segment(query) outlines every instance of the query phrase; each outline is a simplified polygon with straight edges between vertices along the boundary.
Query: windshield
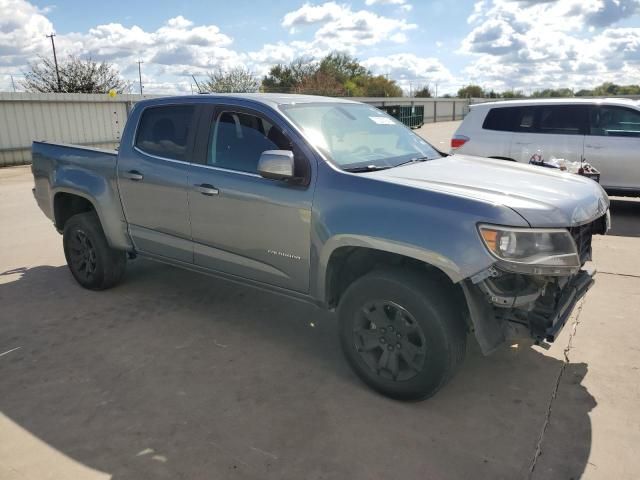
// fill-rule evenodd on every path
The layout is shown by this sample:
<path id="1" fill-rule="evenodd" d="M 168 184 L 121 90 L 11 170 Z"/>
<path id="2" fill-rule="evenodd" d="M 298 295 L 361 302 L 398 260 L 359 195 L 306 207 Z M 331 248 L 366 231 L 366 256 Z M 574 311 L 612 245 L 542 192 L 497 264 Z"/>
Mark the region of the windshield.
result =
<path id="1" fill-rule="evenodd" d="M 344 169 L 356 169 L 361 167 L 378 168 L 387 168 L 413 161 L 437 158 L 442 157 L 432 146 L 397 120 L 378 109 L 368 105 L 352 103 L 307 103 L 301 104 L 284 105 L 280 107 L 284 114 L 303 131 L 308 140 L 334 163 Z"/>

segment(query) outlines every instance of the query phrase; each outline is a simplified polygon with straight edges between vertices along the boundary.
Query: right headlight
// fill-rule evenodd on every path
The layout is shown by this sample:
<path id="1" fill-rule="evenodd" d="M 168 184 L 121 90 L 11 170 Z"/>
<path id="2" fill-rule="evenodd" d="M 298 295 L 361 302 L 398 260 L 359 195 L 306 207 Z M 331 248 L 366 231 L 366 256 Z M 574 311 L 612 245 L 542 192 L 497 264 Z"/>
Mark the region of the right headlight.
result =
<path id="1" fill-rule="evenodd" d="M 498 263 L 503 269 L 518 273 L 542 275 L 565 275 L 574 273 L 579 270 L 581 263 L 574 240 L 567 229 L 544 229 L 508 227 L 489 225 L 478 225 L 480 235 L 486 247 L 492 255 L 498 259 Z"/>

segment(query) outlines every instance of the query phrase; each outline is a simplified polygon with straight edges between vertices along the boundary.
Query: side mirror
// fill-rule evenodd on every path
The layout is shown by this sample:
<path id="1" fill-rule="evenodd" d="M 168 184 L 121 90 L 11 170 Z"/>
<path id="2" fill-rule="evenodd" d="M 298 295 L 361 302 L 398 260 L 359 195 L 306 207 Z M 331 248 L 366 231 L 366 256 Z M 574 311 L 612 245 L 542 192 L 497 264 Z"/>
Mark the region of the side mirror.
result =
<path id="1" fill-rule="evenodd" d="M 262 152 L 258 164 L 258 172 L 262 177 L 275 180 L 286 180 L 294 178 L 294 156 L 292 151 L 286 150 L 270 150 Z"/>

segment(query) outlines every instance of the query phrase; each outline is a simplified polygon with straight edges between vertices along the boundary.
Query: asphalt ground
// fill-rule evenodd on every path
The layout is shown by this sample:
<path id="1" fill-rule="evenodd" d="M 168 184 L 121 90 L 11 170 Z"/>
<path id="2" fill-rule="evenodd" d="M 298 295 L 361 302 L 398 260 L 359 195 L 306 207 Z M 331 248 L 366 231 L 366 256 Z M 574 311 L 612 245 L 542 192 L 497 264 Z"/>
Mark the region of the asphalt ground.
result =
<path id="1" fill-rule="evenodd" d="M 560 336 L 549 350 L 529 345 L 508 345 L 486 358 L 471 340 L 461 372 L 439 393 L 425 402 L 403 403 L 384 398 L 367 389 L 349 369 L 339 350 L 335 317 L 315 307 L 176 268 L 140 260 L 130 263 L 124 283 L 104 293 L 85 291 L 74 282 L 64 262 L 60 237 L 37 207 L 31 195 L 32 180 L 28 166 L 0 169 L 0 480 L 9 479 L 519 479 L 640 479 L 640 321 L 640 201 L 617 199 L 612 202 L 614 228 L 611 235 L 594 239 L 594 258 L 599 271 L 596 284 L 579 305 Z M 457 123 L 449 122 L 424 126 L 419 132 L 444 150 Z"/>

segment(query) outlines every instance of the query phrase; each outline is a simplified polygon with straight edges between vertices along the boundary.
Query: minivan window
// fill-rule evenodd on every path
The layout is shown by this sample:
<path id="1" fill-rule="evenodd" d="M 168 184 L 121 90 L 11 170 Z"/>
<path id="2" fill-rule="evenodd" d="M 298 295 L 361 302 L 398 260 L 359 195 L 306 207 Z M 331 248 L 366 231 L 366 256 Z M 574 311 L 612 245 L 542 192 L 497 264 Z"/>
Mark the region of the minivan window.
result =
<path id="1" fill-rule="evenodd" d="M 614 106 L 602 106 L 591 109 L 590 122 L 590 135 L 611 136 L 640 137 L 640 111 L 622 107 Z"/>
<path id="2" fill-rule="evenodd" d="M 514 113 L 519 109 L 516 107 L 503 107 L 501 108 L 494 108 L 490 109 L 483 123 L 482 129 L 485 129 L 499 131 L 514 131 L 513 124 Z"/>
<path id="3" fill-rule="evenodd" d="M 195 105 L 169 105 L 146 108 L 142 114 L 135 142 L 136 147 L 146 153 L 166 158 L 185 161 L 187 156 L 189 144 L 189 134 L 191 133 L 194 121 Z"/>
<path id="4" fill-rule="evenodd" d="M 208 165 L 234 170 L 253 173 L 257 173 L 257 165 L 262 152 L 269 150 L 291 150 L 291 143 L 278 127 L 261 117 L 245 113 L 225 111 L 219 114 L 214 124 L 207 160 Z"/>
<path id="5" fill-rule="evenodd" d="M 573 105 L 549 105 L 547 106 L 536 107 L 539 108 L 538 133 L 549 134 L 580 135 L 584 135 L 584 126 L 586 118 L 586 107 Z"/>

